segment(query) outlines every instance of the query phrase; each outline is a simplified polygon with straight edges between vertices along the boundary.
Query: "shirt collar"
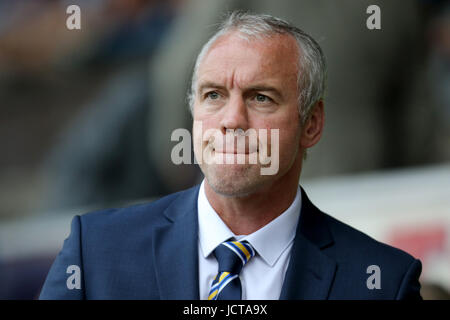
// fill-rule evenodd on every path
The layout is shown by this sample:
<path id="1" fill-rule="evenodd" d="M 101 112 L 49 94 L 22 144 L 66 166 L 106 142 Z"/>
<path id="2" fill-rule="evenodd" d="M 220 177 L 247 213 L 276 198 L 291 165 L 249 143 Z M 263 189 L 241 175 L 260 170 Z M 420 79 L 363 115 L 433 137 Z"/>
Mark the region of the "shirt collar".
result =
<path id="1" fill-rule="evenodd" d="M 299 187 L 295 198 L 291 205 L 282 214 L 260 229 L 249 235 L 241 236 L 237 236 L 229 229 L 209 203 L 205 193 L 204 186 L 205 180 L 203 180 L 200 188 L 198 200 L 199 238 L 202 253 L 205 258 L 209 256 L 218 245 L 232 237 L 240 241 L 247 240 L 261 257 L 268 265 L 273 266 L 281 255 L 289 246 L 295 237 L 301 206 L 301 192 Z"/>
<path id="2" fill-rule="evenodd" d="M 198 205 L 199 239 L 203 255 L 205 258 L 209 256 L 218 245 L 232 237 L 236 237 L 230 229 L 229 229 L 209 203 L 205 193 L 204 186 L 205 180 L 201 184 L 198 196 Z"/>

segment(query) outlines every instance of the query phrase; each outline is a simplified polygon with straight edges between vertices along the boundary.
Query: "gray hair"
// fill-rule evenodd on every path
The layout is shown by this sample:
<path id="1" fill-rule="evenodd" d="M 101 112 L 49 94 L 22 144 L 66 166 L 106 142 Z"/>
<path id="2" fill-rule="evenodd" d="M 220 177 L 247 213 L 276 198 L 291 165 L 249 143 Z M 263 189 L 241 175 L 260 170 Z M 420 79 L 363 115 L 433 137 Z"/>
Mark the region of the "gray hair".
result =
<path id="1" fill-rule="evenodd" d="M 240 11 L 233 11 L 223 21 L 216 32 L 203 46 L 196 60 L 191 81 L 191 87 L 188 93 L 188 102 L 192 114 L 196 92 L 197 72 L 200 64 L 214 42 L 220 37 L 231 31 L 238 31 L 245 39 L 250 40 L 250 38 L 270 37 L 276 34 L 288 34 L 294 37 L 301 52 L 299 55 L 298 86 L 299 95 L 298 100 L 299 113 L 302 124 L 305 123 L 313 107 L 318 101 L 323 100 L 324 96 L 326 80 L 326 63 L 324 55 L 318 43 L 310 36 L 300 29 L 281 19 L 269 15 L 259 14 L 251 14 Z"/>

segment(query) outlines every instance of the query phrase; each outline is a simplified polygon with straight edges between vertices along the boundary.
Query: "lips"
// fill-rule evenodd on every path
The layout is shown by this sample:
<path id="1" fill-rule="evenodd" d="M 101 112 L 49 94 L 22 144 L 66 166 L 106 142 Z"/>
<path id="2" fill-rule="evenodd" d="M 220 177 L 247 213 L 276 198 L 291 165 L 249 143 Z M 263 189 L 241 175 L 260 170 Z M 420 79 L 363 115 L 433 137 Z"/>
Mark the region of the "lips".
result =
<path id="1" fill-rule="evenodd" d="M 239 152 L 236 150 L 235 150 L 231 152 L 217 149 L 213 148 L 212 152 L 213 151 L 217 153 L 226 154 L 234 154 L 238 155 L 236 154 L 248 155 L 254 153 L 259 151 L 257 150 L 250 152 Z"/>
<path id="2" fill-rule="evenodd" d="M 209 164 L 236 164 L 240 165 L 245 164 L 258 164 L 258 157 L 260 149 L 257 143 L 257 139 L 253 141 L 251 147 L 247 144 L 242 144 L 244 140 L 240 140 L 240 143 L 233 144 L 233 140 L 223 141 L 220 136 L 218 139 L 210 139 L 204 142 L 204 151 L 203 153 L 205 162 Z"/>

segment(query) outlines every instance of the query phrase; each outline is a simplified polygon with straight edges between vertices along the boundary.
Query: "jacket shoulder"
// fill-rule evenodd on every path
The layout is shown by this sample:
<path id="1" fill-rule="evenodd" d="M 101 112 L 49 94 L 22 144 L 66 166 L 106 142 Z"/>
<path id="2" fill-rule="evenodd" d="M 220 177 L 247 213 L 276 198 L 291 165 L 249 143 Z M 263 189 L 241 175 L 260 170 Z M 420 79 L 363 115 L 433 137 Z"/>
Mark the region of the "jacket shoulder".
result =
<path id="1" fill-rule="evenodd" d="M 404 251 L 379 241 L 349 225 L 327 214 L 323 213 L 323 214 L 338 247 L 344 247 L 348 248 L 350 252 L 358 252 L 361 256 L 365 256 L 364 251 L 369 256 L 375 259 L 389 260 L 394 259 L 393 261 L 399 263 L 404 262 L 402 263 L 410 264 L 415 258 L 408 253 Z"/>
<path id="2" fill-rule="evenodd" d="M 127 252 L 129 247 L 141 247 L 145 241 L 146 245 L 151 244 L 153 230 L 170 222 L 164 213 L 177 199 L 185 193 L 191 193 L 195 192 L 194 188 L 171 194 L 149 203 L 135 205 L 122 208 L 117 208 L 98 211 L 87 213 L 80 216 L 80 230 L 82 245 L 85 255 L 96 255 L 100 252 L 108 252 L 113 250 L 117 253 L 122 251 Z"/>
<path id="3" fill-rule="evenodd" d="M 80 216 L 82 225 L 88 225 L 92 227 L 97 227 L 99 226 L 104 227 L 117 225 L 119 227 L 124 227 L 124 225 L 128 225 L 135 223 L 139 223 L 145 220 L 146 224 L 152 224 L 157 225 L 166 221 L 165 217 L 163 213 L 178 197 L 184 193 L 193 191 L 195 187 L 167 195 L 157 200 L 150 202 L 123 207 L 106 209 L 85 213 Z"/>
<path id="4" fill-rule="evenodd" d="M 421 272 L 421 262 L 408 253 L 402 250 L 376 240 L 364 233 L 322 212 L 334 239 L 334 245 L 326 249 L 326 253 L 336 261 L 338 266 L 335 280 L 338 290 L 332 294 L 331 298 L 339 298 L 346 297 L 352 299 L 420 299 L 420 284 L 418 280 Z"/>

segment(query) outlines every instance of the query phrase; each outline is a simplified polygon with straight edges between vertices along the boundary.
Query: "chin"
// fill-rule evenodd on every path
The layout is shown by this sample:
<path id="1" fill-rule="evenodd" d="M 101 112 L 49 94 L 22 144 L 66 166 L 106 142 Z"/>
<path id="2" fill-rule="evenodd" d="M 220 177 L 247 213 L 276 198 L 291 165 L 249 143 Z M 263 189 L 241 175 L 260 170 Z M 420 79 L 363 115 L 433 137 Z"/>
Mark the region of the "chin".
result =
<path id="1" fill-rule="evenodd" d="M 257 165 L 238 165 L 222 165 L 218 168 L 205 168 L 204 173 L 209 185 L 216 193 L 226 197 L 245 197 L 256 192 L 264 186 L 270 178 L 269 176 L 262 176 L 260 173 L 260 167 Z"/>

